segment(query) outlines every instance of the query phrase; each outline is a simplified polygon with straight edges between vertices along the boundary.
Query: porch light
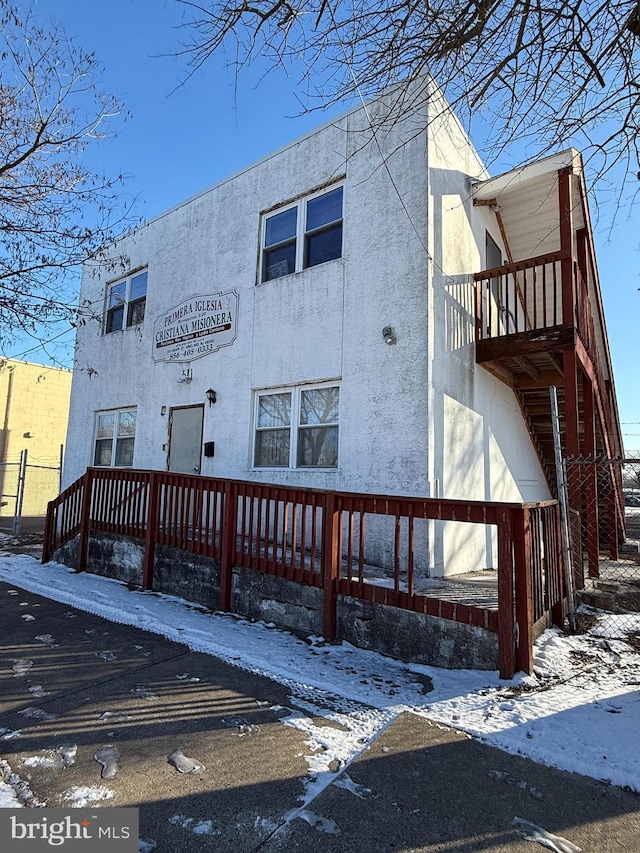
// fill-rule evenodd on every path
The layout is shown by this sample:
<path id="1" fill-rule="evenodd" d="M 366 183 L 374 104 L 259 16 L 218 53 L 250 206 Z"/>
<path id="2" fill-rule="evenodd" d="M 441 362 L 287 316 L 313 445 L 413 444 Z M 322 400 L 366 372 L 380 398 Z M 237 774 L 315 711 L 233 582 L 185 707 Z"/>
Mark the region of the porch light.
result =
<path id="1" fill-rule="evenodd" d="M 210 406 L 216 403 L 217 399 L 216 392 L 211 388 L 209 388 L 206 392 L 206 397 L 208 401 Z"/>
<path id="2" fill-rule="evenodd" d="M 387 326 L 382 329 L 382 334 L 385 344 L 392 345 L 397 343 L 397 338 L 394 330 L 391 326 Z"/>

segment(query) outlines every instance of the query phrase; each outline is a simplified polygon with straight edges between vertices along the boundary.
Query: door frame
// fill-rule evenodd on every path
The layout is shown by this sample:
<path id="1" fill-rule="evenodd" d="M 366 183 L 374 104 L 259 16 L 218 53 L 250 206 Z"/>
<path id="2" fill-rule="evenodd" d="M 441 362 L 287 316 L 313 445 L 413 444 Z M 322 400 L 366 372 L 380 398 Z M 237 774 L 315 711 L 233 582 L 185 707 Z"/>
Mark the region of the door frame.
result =
<path id="1" fill-rule="evenodd" d="M 168 438 L 166 464 L 166 470 L 170 472 L 170 466 L 173 426 L 173 413 L 178 410 L 192 409 L 197 408 L 202 409 L 202 415 L 199 447 L 200 445 L 199 468 L 198 476 L 201 474 L 203 453 L 202 443 L 204 431 L 204 404 L 200 403 L 198 404 L 189 404 L 169 407 L 168 434 Z"/>

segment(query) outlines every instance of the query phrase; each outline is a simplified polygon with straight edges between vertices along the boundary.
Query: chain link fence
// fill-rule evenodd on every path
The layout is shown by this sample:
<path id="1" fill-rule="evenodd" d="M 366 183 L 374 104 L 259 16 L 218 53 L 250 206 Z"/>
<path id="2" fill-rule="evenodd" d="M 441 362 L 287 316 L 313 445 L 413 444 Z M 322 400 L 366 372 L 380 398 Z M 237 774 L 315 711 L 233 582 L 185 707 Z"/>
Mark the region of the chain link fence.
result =
<path id="1" fill-rule="evenodd" d="M 578 629 L 592 629 L 595 625 L 599 635 L 606 638 L 625 640 L 640 649 L 640 459 L 583 458 L 565 459 L 569 504 L 579 512 L 579 524 L 571 524 L 572 550 L 574 554 L 574 576 L 579 600 Z"/>
<path id="2" fill-rule="evenodd" d="M 0 460 L 0 533 L 16 535 L 21 532 L 29 532 L 43 528 L 48 502 L 57 496 L 60 490 L 61 458 L 31 458 L 25 449 L 20 454 Z"/>

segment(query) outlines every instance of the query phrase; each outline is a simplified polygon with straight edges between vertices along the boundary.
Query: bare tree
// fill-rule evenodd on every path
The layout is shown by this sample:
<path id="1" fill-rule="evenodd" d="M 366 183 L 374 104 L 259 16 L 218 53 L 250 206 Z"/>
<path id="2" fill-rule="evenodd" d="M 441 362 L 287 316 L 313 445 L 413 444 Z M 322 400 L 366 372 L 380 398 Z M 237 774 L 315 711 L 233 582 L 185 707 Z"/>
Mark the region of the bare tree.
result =
<path id="1" fill-rule="evenodd" d="M 431 77 L 443 90 L 449 103 L 467 126 L 480 115 L 488 131 L 487 156 L 495 155 L 515 139 L 528 143 L 531 156 L 540 156 L 570 142 L 594 157 L 594 168 L 601 174 L 622 163 L 625 180 L 638 177 L 640 110 L 640 2 L 634 0 L 387 0 L 180 0 L 189 12 L 182 46 L 193 71 L 222 49 L 237 69 L 258 56 L 299 71 L 304 109 L 362 96 L 367 98 L 400 81 L 419 83 L 406 89 L 416 98 Z M 400 98 L 397 113 L 407 108 Z"/>
<path id="2" fill-rule="evenodd" d="M 0 0 L 0 348 L 25 332 L 38 337 L 51 324 L 60 320 L 75 321 L 77 265 L 89 258 L 100 258 L 100 249 L 130 222 L 122 193 L 122 176 L 106 177 L 92 170 L 85 160 L 86 147 L 110 136 L 110 121 L 124 114 L 118 99 L 103 93 L 95 81 L 101 69 L 94 56 L 75 46 L 57 25 L 43 29 L 28 15 L 24 17 L 8 0 Z"/>

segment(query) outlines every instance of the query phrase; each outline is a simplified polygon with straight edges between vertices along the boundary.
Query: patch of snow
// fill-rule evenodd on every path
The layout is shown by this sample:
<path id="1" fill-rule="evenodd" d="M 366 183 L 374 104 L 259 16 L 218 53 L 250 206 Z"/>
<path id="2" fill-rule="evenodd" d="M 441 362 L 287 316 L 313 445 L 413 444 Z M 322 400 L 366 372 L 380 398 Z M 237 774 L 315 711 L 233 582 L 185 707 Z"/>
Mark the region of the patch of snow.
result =
<path id="1" fill-rule="evenodd" d="M 22 765 L 28 767 L 47 767 L 49 768 L 58 766 L 60 763 L 60 757 L 51 751 L 44 751 L 42 754 L 34 756 L 30 756 L 22 760 Z"/>
<path id="2" fill-rule="evenodd" d="M 207 835 L 219 835 L 220 832 L 215 821 L 210 819 L 206 820 L 201 820 L 181 814 L 174 814 L 168 821 L 173 825 L 178 826 L 183 829 L 189 831 L 198 836 Z"/>
<path id="3" fill-rule="evenodd" d="M 70 803 L 71 808 L 84 808 L 88 806 L 103 802 L 114 797 L 114 791 L 100 785 L 94 786 L 75 786 L 62 794 L 61 797 L 64 801 Z"/>
<path id="4" fill-rule="evenodd" d="M 0 740 L 9 740 L 14 739 L 21 736 L 21 730 L 13 730 L 6 728 L 0 728 Z"/>
<path id="5" fill-rule="evenodd" d="M 334 786 L 345 790 L 360 799 L 368 799 L 374 796 L 371 789 L 357 783 L 344 771 L 333 783 Z"/>
<path id="6" fill-rule="evenodd" d="M 206 768 L 202 763 L 195 759 L 185 756 L 180 749 L 176 749 L 168 756 L 168 760 L 180 773 L 191 774 L 201 774 Z"/>
<path id="7" fill-rule="evenodd" d="M 515 817 L 513 821 L 513 825 L 517 832 L 526 840 L 535 842 L 558 853 L 582 853 L 582 849 L 565 838 L 551 834 L 542 828 L 521 818 Z"/>
<path id="8" fill-rule="evenodd" d="M 6 760 L 0 758 L 0 776 L 3 786 L 8 786 L 2 788 L 2 802 L 6 803 L 5 807 L 14 807 L 22 805 L 36 808 L 45 806 L 47 804 L 41 801 L 31 792 L 28 781 L 23 780 L 19 775 L 14 772 Z M 10 788 L 13 794 L 7 789 Z"/>
<path id="9" fill-rule="evenodd" d="M 307 809 L 296 810 L 295 815 L 292 815 L 292 819 L 298 818 L 303 820 L 318 831 L 329 834 L 340 834 L 340 829 L 333 819 L 326 818 Z"/>
<path id="10" fill-rule="evenodd" d="M 4 782 L 0 781 L 0 808 L 20 808 L 25 806 L 18 799 L 14 790 L 10 785 Z"/>

